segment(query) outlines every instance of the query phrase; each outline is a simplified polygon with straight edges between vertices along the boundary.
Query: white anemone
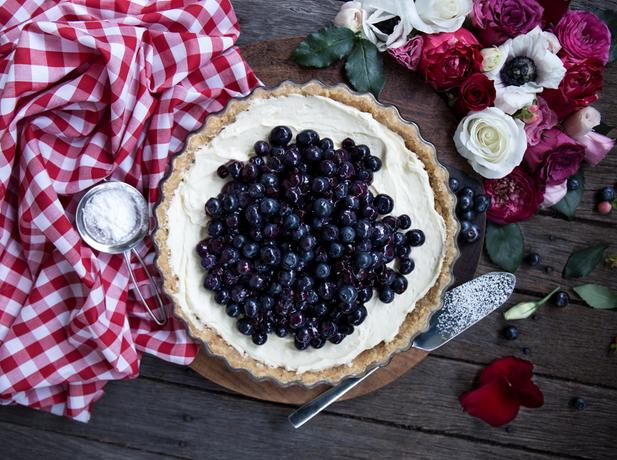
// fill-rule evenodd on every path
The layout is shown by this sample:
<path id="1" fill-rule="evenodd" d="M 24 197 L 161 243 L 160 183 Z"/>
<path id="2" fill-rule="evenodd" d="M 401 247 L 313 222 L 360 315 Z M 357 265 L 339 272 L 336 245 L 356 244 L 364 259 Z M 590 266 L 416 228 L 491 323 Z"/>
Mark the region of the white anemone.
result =
<path id="1" fill-rule="evenodd" d="M 558 88 L 565 75 L 566 70 L 561 60 L 556 53 L 560 50 L 560 45 L 555 35 L 548 32 L 544 32 L 537 26 L 528 33 L 508 40 L 499 47 L 500 54 L 508 56 L 498 66 L 494 66 L 491 70 L 484 73 L 495 82 L 496 93 L 495 106 L 509 114 L 513 114 L 524 107 L 532 104 L 537 94 L 542 92 L 546 88 Z M 501 77 L 501 71 L 508 62 L 515 57 L 526 57 L 532 60 L 536 67 L 536 76 L 535 81 L 530 81 L 520 86 L 506 86 Z"/>

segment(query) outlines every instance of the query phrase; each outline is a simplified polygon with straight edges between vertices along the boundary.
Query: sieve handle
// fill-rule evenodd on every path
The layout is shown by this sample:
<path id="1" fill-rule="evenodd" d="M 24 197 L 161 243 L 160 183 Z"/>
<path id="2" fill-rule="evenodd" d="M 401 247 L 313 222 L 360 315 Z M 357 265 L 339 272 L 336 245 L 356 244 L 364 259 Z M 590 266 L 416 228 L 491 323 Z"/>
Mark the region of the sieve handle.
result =
<path id="1" fill-rule="evenodd" d="M 131 249 L 124 252 L 124 257 L 128 266 L 129 274 L 139 298 L 146 309 L 156 324 L 160 326 L 165 325 L 168 319 L 166 311 L 157 286 L 143 260 L 139 254 L 135 249 Z M 143 295 L 137 283 L 131 264 L 131 252 L 134 254 L 146 273 L 152 288 L 154 290 L 156 302 L 158 305 L 158 309 L 161 313 L 162 319 L 158 318 L 148 304 Z"/>

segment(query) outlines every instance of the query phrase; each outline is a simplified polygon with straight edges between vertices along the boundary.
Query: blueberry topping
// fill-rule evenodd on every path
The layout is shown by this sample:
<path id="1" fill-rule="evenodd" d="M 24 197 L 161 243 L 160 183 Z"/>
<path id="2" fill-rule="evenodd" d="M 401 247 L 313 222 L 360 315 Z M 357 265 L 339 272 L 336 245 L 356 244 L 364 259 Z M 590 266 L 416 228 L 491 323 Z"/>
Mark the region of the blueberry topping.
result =
<path id="1" fill-rule="evenodd" d="M 284 126 L 278 126 L 273 128 L 270 134 L 269 139 L 270 143 L 277 146 L 284 146 L 288 144 L 292 137 L 292 132 L 288 127 Z"/>
<path id="2" fill-rule="evenodd" d="M 406 235 L 407 241 L 410 246 L 415 247 L 423 245 L 425 241 L 425 236 L 423 231 L 418 229 L 414 229 L 407 232 Z"/>

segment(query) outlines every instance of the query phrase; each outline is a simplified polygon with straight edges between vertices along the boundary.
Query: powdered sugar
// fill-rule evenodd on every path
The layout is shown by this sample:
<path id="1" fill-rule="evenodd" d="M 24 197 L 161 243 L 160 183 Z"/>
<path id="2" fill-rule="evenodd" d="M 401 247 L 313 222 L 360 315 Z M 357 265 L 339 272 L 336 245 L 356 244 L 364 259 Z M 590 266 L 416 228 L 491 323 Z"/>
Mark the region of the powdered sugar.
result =
<path id="1" fill-rule="evenodd" d="M 138 222 L 138 213 L 137 204 L 132 195 L 120 189 L 111 189 L 107 190 L 103 190 L 93 196 L 86 204 L 83 211 L 83 218 L 88 234 L 98 242 L 104 244 L 117 244 L 127 241 L 134 232 Z"/>

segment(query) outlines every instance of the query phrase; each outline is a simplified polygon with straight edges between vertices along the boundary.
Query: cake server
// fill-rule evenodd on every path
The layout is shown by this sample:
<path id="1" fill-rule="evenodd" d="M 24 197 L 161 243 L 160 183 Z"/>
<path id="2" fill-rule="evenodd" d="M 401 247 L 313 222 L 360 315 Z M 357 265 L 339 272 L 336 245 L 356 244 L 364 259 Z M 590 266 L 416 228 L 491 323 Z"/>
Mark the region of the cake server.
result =
<path id="1" fill-rule="evenodd" d="M 431 317 L 428 330 L 416 337 L 412 343 L 412 347 L 430 352 L 438 348 L 457 336 L 504 304 L 512 294 L 517 280 L 513 274 L 502 272 L 493 272 L 481 276 L 459 286 L 445 293 L 443 301 L 443 307 Z M 298 409 L 289 416 L 290 423 L 296 428 L 300 427 L 378 370 L 381 366 L 377 366 L 360 377 L 352 377 L 344 380 Z"/>

